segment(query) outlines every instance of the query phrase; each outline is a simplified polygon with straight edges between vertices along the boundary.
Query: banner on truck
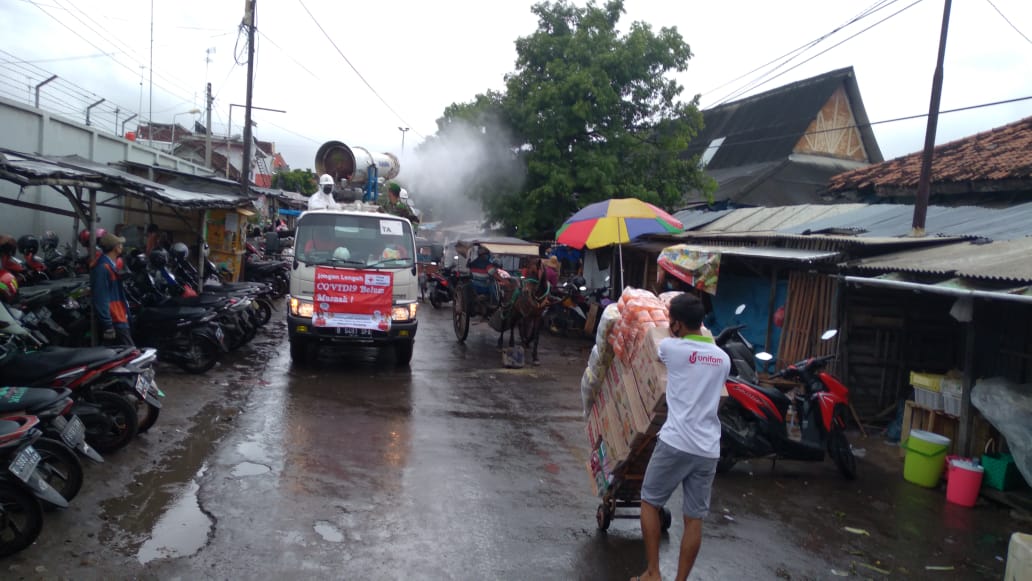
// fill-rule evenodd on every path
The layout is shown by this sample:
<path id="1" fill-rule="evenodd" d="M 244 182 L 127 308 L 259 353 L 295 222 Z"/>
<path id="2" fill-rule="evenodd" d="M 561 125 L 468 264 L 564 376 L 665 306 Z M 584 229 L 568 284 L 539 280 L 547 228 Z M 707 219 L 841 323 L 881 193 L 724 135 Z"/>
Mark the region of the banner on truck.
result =
<path id="1" fill-rule="evenodd" d="M 389 331 L 391 326 L 391 311 L 393 295 L 393 273 L 380 271 L 343 270 L 326 267 L 316 267 L 314 296 L 313 325 L 317 327 L 329 327 Z"/>

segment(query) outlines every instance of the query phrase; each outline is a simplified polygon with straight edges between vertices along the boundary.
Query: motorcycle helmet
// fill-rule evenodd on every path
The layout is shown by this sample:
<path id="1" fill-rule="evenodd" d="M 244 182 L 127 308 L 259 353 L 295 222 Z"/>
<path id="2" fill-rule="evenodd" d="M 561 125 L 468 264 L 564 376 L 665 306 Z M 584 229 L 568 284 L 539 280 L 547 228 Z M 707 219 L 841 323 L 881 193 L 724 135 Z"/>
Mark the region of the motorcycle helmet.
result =
<path id="1" fill-rule="evenodd" d="M 189 252 L 188 248 L 186 244 L 182 242 L 178 242 L 173 244 L 171 248 L 171 253 L 175 256 L 182 260 L 186 260 L 188 258 Z"/>
<path id="2" fill-rule="evenodd" d="M 78 234 L 78 239 L 81 245 L 88 248 L 90 243 L 89 234 L 89 229 L 84 229 Z M 98 228 L 94 230 L 94 235 L 98 241 L 102 237 L 107 233 L 105 228 Z"/>
<path id="3" fill-rule="evenodd" d="M 0 275 L 0 300 L 8 302 L 14 299 L 18 292 L 18 283 L 16 277 L 11 273 L 7 271 L 3 271 Z"/>
<path id="4" fill-rule="evenodd" d="M 162 268 L 166 266 L 169 258 L 168 253 L 165 249 L 159 248 L 152 251 L 149 256 L 150 265 L 155 268 Z"/>
<path id="5" fill-rule="evenodd" d="M 139 273 L 146 270 L 147 262 L 143 253 L 142 252 L 138 252 L 131 255 L 128 262 L 129 270 L 134 273 Z"/>
<path id="6" fill-rule="evenodd" d="M 40 247 L 39 239 L 33 235 L 24 235 L 18 239 L 17 243 L 19 252 L 23 255 L 36 254 L 39 252 L 39 245 Z"/>
<path id="7" fill-rule="evenodd" d="M 349 260 L 351 256 L 348 248 L 342 246 L 336 248 L 333 254 L 333 259 L 338 260 Z"/>
<path id="8" fill-rule="evenodd" d="M 46 251 L 54 250 L 58 247 L 59 243 L 59 237 L 55 232 L 47 230 L 43 235 L 41 241 L 42 248 Z"/>
<path id="9" fill-rule="evenodd" d="M 8 235 L 0 235 L 0 254 L 7 255 L 14 255 L 17 248 L 17 244 L 14 238 Z"/>

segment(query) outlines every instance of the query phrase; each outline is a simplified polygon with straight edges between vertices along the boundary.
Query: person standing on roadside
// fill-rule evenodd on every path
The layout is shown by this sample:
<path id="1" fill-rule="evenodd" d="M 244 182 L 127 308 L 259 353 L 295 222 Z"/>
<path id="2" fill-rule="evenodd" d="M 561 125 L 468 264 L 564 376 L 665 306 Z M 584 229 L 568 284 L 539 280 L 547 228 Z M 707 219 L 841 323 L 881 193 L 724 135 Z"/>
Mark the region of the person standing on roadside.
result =
<path id="1" fill-rule="evenodd" d="M 709 511 L 710 497 L 720 451 L 721 428 L 717 410 L 730 369 L 730 359 L 714 342 L 713 338 L 703 335 L 702 322 L 706 311 L 698 297 L 685 293 L 674 298 L 669 306 L 670 338 L 661 340 L 658 355 L 667 368 L 667 418 L 660 432 L 645 474 L 641 489 L 641 528 L 646 550 L 647 569 L 633 580 L 648 581 L 661 579 L 659 564 L 659 543 L 661 534 L 660 511 L 678 486 L 682 486 L 684 531 L 680 547 L 676 580 L 684 581 L 690 573 L 700 549 L 702 537 L 702 521 Z"/>
<path id="2" fill-rule="evenodd" d="M 134 345 L 130 332 L 129 317 L 129 307 L 124 288 L 118 268 L 117 262 L 122 252 L 125 239 L 106 232 L 97 243 L 103 253 L 97 261 L 91 272 L 91 290 L 93 309 L 97 317 L 98 327 L 105 345 Z"/>

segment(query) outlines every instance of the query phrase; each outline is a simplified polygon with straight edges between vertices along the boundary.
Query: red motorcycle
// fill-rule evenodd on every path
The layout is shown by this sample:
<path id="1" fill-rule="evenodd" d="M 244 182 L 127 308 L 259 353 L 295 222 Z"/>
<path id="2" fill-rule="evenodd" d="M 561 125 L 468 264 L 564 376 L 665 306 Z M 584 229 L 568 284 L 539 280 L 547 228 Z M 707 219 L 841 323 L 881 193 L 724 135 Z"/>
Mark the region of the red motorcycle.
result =
<path id="1" fill-rule="evenodd" d="M 849 399 L 848 389 L 838 380 L 823 369 L 834 355 L 805 359 L 770 376 L 798 380 L 803 385 L 803 394 L 792 398 L 779 390 L 752 384 L 739 377 L 731 376 L 726 383 L 728 397 L 719 410 L 721 425 L 721 454 L 717 472 L 725 472 L 741 459 L 764 458 L 822 462 L 827 453 L 845 478 L 852 479 L 856 477 L 856 461 L 845 433 Z M 821 338 L 829 339 L 835 335 L 830 331 Z"/>

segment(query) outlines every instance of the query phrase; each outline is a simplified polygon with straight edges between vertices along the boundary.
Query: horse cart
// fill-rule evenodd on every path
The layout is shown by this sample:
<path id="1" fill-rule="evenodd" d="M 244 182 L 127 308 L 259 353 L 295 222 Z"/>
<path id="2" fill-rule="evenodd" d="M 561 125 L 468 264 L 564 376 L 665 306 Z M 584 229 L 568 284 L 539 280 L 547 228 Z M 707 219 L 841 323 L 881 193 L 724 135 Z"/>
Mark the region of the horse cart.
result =
<path id="1" fill-rule="evenodd" d="M 471 318 L 478 317 L 488 320 L 494 330 L 500 332 L 511 329 L 506 323 L 507 309 L 512 307 L 521 291 L 521 271 L 529 261 L 538 260 L 539 248 L 537 244 L 514 238 L 481 238 L 469 240 L 459 240 L 454 244 L 457 255 L 455 297 L 453 304 L 453 328 L 458 341 L 463 342 L 468 336 Z M 491 257 L 486 267 L 475 263 L 482 252 L 485 248 Z"/>

